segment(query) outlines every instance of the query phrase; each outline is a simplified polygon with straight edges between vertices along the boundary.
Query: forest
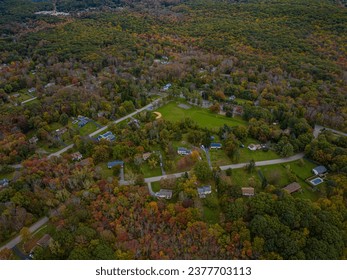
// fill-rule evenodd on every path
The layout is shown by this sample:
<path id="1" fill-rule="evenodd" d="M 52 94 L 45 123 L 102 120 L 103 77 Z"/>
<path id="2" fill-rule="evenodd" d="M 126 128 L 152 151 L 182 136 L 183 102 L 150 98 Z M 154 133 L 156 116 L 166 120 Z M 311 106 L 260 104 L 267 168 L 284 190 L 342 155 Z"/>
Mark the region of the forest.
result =
<path id="1" fill-rule="evenodd" d="M 0 6 L 0 179 L 10 179 L 9 187 L 0 187 L 0 245 L 20 233 L 24 241 L 20 246 L 28 254 L 36 237 L 27 237 L 27 228 L 42 217 L 49 216 L 50 220 L 45 232 L 53 238 L 48 247 L 35 247 L 35 259 L 345 259 L 347 255 L 347 139 L 347 96 L 346 6 L 343 1 L 317 0 L 246 0 L 242 1 L 190 0 L 137 1 L 133 0 L 57 0 L 56 9 L 70 15 L 55 16 L 36 13 L 53 9 L 53 1 L 3 0 Z M 153 189 L 172 189 L 173 199 L 157 199 L 148 190 L 145 178 L 162 175 L 164 168 L 168 175 L 185 171 L 181 178 L 170 177 L 152 184 Z M 313 166 L 324 165 L 330 171 L 320 188 L 310 187 L 306 180 Z M 265 168 L 255 167 L 255 161 L 285 158 L 302 153 L 304 157 L 294 163 Z M 160 120 L 149 110 L 140 112 L 132 119 L 115 123 L 119 119 L 150 104 L 163 115 Z M 96 140 L 99 134 L 91 137 L 91 133 L 105 126 L 116 136 L 116 141 Z M 121 184 L 120 168 L 107 169 L 107 162 L 121 159 L 124 163 L 125 180 L 132 183 L 128 185 Z M 283 186 L 296 180 L 303 186 L 304 192 L 292 195 L 283 191 Z M 196 185 L 211 185 L 213 194 L 201 200 L 196 193 Z M 211 159 L 199 146 L 209 147 L 214 140 L 222 143 L 222 150 L 210 152 Z M 222 170 L 220 166 L 248 162 L 246 168 Z M 249 152 L 246 146 L 254 143 L 267 146 L 263 151 Z M 242 187 L 253 187 L 257 193 L 252 197 L 242 196 Z M 177 156 L 177 149 L 182 146 L 193 150 L 189 156 Z M 0 259 L 16 259 L 11 250 L 2 250 Z M 337 134 L 328 129 L 315 134 L 315 124 L 338 130 Z M 81 153 L 83 161 L 75 161 L 71 156 L 72 151 Z M 51 155 L 71 145 L 71 149 L 57 157 Z M 148 161 L 142 156 L 150 152 Z"/>

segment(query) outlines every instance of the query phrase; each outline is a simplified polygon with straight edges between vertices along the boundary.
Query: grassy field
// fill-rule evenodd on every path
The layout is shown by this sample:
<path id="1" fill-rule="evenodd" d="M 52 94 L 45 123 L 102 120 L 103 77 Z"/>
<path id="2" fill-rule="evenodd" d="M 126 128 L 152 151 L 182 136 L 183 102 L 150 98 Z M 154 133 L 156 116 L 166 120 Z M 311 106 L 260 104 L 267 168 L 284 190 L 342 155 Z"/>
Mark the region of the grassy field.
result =
<path id="1" fill-rule="evenodd" d="M 94 122 L 88 122 L 86 125 L 81 128 L 78 127 L 78 124 L 74 124 L 73 127 L 77 129 L 78 129 L 80 135 L 83 136 L 88 135 L 97 130 L 98 128 Z"/>
<path id="2" fill-rule="evenodd" d="M 155 182 L 151 183 L 152 188 L 153 192 L 159 192 L 161 188 L 160 186 L 160 182 L 158 181 L 159 182 Z"/>
<path id="3" fill-rule="evenodd" d="M 101 163 L 97 165 L 97 166 L 101 168 L 101 176 L 106 179 L 109 177 L 114 177 L 113 172 L 113 170 L 108 168 L 107 165 L 107 163 Z"/>
<path id="4" fill-rule="evenodd" d="M 231 180 L 234 186 L 244 187 L 248 187 L 249 185 L 250 178 L 254 178 L 255 184 L 255 188 L 260 187 L 261 183 L 260 179 L 256 170 L 251 173 L 249 173 L 243 168 L 239 168 L 241 169 L 236 169 L 232 170 Z"/>
<path id="5" fill-rule="evenodd" d="M 209 151 L 211 162 L 213 167 L 214 166 L 219 166 L 228 165 L 232 163 L 231 159 L 228 157 L 224 151 L 225 150 L 220 150 L 214 149 Z"/>
<path id="6" fill-rule="evenodd" d="M 143 163 L 141 166 L 141 170 L 144 175 L 145 178 L 158 176 L 162 175 L 160 166 L 153 169 L 151 169 L 147 163 Z"/>
<path id="7" fill-rule="evenodd" d="M 201 127 L 205 127 L 209 129 L 220 127 L 226 124 L 230 126 L 246 125 L 246 122 L 239 118 L 230 118 L 220 115 L 210 113 L 208 109 L 204 109 L 196 107 L 192 107 L 189 109 L 183 109 L 177 106 L 181 103 L 179 102 L 171 102 L 166 105 L 156 110 L 161 113 L 164 119 L 174 122 L 176 122 L 188 117 L 189 117 L 194 121 Z"/>
<path id="8" fill-rule="evenodd" d="M 259 144 L 259 142 L 251 138 L 247 138 L 243 143 L 245 147 L 239 149 L 240 155 L 238 162 L 248 162 L 253 159 L 255 161 L 261 161 L 275 159 L 279 158 L 281 157 L 274 152 L 275 151 L 270 150 L 266 152 L 262 150 L 252 151 L 247 148 L 249 144 Z"/>

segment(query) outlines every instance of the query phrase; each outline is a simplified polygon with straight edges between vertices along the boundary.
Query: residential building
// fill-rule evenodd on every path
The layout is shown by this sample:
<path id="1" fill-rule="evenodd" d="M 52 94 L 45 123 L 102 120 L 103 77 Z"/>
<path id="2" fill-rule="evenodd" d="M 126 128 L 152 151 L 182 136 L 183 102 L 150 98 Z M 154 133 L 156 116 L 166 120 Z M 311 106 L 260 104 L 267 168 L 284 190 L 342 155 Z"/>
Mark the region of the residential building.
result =
<path id="1" fill-rule="evenodd" d="M 3 188 L 8 186 L 9 184 L 9 180 L 5 178 L 6 179 L 1 179 L 0 182 L 0 188 Z"/>
<path id="2" fill-rule="evenodd" d="M 312 171 L 315 175 L 319 175 L 323 174 L 327 172 L 327 168 L 326 167 L 321 165 L 322 166 L 318 166 L 312 169 Z"/>
<path id="3" fill-rule="evenodd" d="M 119 160 L 115 160 L 117 161 L 108 162 L 107 166 L 108 166 L 109 169 L 113 168 L 115 166 L 119 166 L 123 167 L 124 166 L 124 162 Z"/>
<path id="4" fill-rule="evenodd" d="M 296 183 L 298 182 L 294 182 L 290 184 L 283 188 L 283 190 L 287 191 L 289 194 L 299 191 L 301 188 L 300 184 Z"/>
<path id="5" fill-rule="evenodd" d="M 34 93 L 36 90 L 36 88 L 32 87 L 34 88 L 31 88 L 27 91 L 30 93 Z"/>
<path id="6" fill-rule="evenodd" d="M 250 187 L 245 187 L 241 189 L 242 191 L 242 195 L 245 196 L 254 196 L 255 192 L 254 188 Z"/>
<path id="7" fill-rule="evenodd" d="M 211 149 L 221 149 L 222 148 L 222 144 L 220 143 L 211 143 L 210 148 Z"/>
<path id="8" fill-rule="evenodd" d="M 79 152 L 78 152 L 71 154 L 71 156 L 73 161 L 78 161 L 82 159 L 83 157 L 81 153 Z"/>
<path id="9" fill-rule="evenodd" d="M 198 187 L 197 189 L 199 197 L 201 198 L 205 198 L 207 196 L 205 195 L 211 194 L 212 191 L 211 186 L 201 186 L 203 187 Z"/>
<path id="10" fill-rule="evenodd" d="M 99 141 L 103 139 L 110 141 L 110 142 L 115 141 L 116 137 L 111 131 L 107 131 L 107 132 L 103 134 L 98 136 L 97 139 Z"/>
<path id="11" fill-rule="evenodd" d="M 259 144 L 250 144 L 248 147 L 249 150 L 254 151 L 261 149 L 263 147 Z"/>
<path id="12" fill-rule="evenodd" d="M 169 83 L 165 85 L 162 90 L 165 91 L 167 91 L 172 85 L 173 84 Z"/>
<path id="13" fill-rule="evenodd" d="M 178 154 L 181 155 L 189 155 L 191 154 L 191 150 L 185 149 L 187 148 L 179 147 L 177 151 Z"/>
<path id="14" fill-rule="evenodd" d="M 152 153 L 148 152 L 146 154 L 145 152 L 142 156 L 144 161 L 145 161 L 150 157 Z"/>
<path id="15" fill-rule="evenodd" d="M 36 144 L 38 141 L 39 140 L 37 136 L 35 136 L 33 137 L 28 140 L 30 144 Z"/>
<path id="16" fill-rule="evenodd" d="M 156 197 L 160 198 L 171 199 L 172 197 L 173 191 L 168 189 L 160 189 L 160 191 L 155 194 L 156 196 Z"/>

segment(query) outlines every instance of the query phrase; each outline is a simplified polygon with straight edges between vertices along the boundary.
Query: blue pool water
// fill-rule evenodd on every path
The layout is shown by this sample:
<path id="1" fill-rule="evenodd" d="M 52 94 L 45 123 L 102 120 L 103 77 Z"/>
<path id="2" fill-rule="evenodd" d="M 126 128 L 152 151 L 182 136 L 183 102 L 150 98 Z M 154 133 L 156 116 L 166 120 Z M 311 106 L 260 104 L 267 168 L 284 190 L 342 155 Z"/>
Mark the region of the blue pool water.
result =
<path id="1" fill-rule="evenodd" d="M 309 182 L 313 185 L 317 185 L 323 182 L 323 179 L 319 178 L 316 178 L 314 179 Z"/>

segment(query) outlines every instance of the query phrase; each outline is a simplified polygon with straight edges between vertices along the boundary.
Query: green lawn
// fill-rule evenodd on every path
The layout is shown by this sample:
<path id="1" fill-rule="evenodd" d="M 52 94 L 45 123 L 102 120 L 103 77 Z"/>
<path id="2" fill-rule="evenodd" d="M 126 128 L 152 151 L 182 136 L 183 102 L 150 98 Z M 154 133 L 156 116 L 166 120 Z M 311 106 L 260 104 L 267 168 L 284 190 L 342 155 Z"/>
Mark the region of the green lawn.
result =
<path id="1" fill-rule="evenodd" d="M 160 186 L 160 182 L 158 181 L 156 182 L 152 182 L 151 184 L 153 192 L 159 192 L 161 188 Z"/>
<path id="2" fill-rule="evenodd" d="M 259 188 L 261 184 L 260 179 L 258 175 L 258 173 L 255 169 L 252 173 L 248 173 L 244 168 L 239 168 L 241 169 L 236 169 L 232 170 L 231 180 L 233 185 L 233 186 L 244 187 L 249 187 L 249 182 L 251 177 L 253 177 L 256 185 L 255 184 L 256 189 L 258 186 Z"/>
<path id="3" fill-rule="evenodd" d="M 210 159 L 213 167 L 214 166 L 219 166 L 228 165 L 232 163 L 231 159 L 228 157 L 224 151 L 225 150 L 211 149 L 210 149 L 209 153 L 210 155 Z"/>
<path id="4" fill-rule="evenodd" d="M 219 222 L 220 214 L 220 210 L 218 209 L 211 209 L 207 207 L 204 206 L 203 209 L 203 213 L 204 219 L 207 223 L 212 224 L 220 223 Z"/>
<path id="5" fill-rule="evenodd" d="M 114 177 L 112 167 L 110 170 L 107 166 L 107 163 L 101 163 L 97 165 L 97 166 L 101 168 L 101 176 L 106 179 L 109 177 Z"/>
<path id="6" fill-rule="evenodd" d="M 160 166 L 153 169 L 151 169 L 147 163 L 143 163 L 141 166 L 141 170 L 144 175 L 145 178 L 153 177 L 162 175 Z"/>
<path id="7" fill-rule="evenodd" d="M 231 126 L 235 126 L 240 125 L 245 126 L 246 122 L 240 118 L 229 118 L 221 115 L 210 113 L 208 109 L 204 109 L 197 107 L 192 107 L 189 109 L 183 109 L 177 106 L 181 103 L 179 102 L 171 102 L 166 105 L 156 110 L 161 113 L 164 119 L 174 122 L 176 122 L 188 117 L 189 117 L 194 121 L 201 127 L 205 127 L 210 129 L 223 126 L 225 124 Z"/>
<path id="8" fill-rule="evenodd" d="M 74 124 L 73 127 L 77 129 L 78 129 L 80 135 L 83 136 L 88 135 L 97 130 L 98 128 L 94 122 L 88 122 L 86 125 L 81 128 L 78 127 L 78 124 Z M 104 131 L 103 133 L 105 133 Z"/>
<path id="9" fill-rule="evenodd" d="M 262 150 L 252 151 L 247 148 L 249 144 L 259 144 L 259 142 L 251 138 L 247 138 L 243 143 L 244 144 L 244 148 L 239 148 L 240 156 L 238 162 L 242 163 L 243 162 L 248 162 L 253 159 L 255 161 L 261 161 L 275 159 L 279 158 L 281 157 L 274 152 L 275 151 L 270 150 L 266 152 Z"/>

